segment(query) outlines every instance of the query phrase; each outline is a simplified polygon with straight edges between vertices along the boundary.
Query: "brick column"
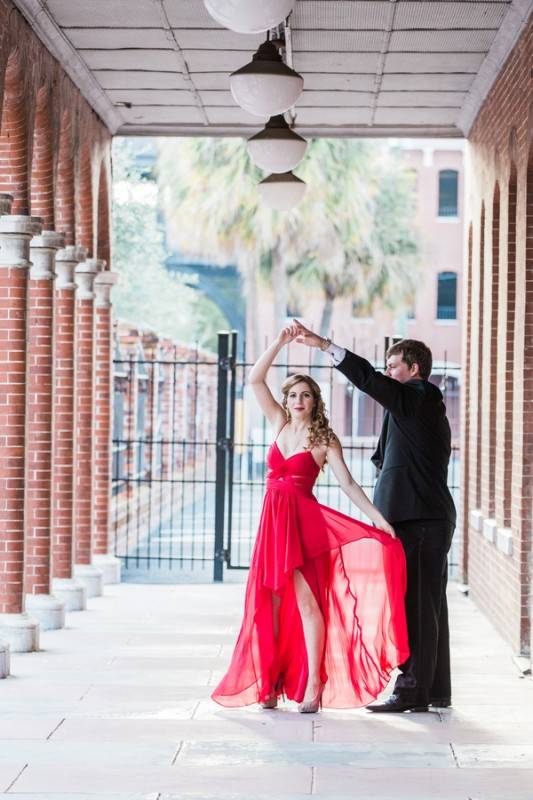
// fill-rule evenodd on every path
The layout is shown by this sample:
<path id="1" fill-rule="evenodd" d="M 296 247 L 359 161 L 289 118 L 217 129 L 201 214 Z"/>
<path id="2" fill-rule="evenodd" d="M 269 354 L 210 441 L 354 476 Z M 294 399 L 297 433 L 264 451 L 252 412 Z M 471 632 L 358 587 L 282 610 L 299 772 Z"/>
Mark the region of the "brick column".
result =
<path id="1" fill-rule="evenodd" d="M 73 524 L 74 416 L 75 318 L 75 289 L 74 272 L 77 264 L 85 260 L 87 251 L 79 245 L 70 245 L 57 253 L 55 269 L 56 275 L 54 294 L 54 373 L 52 501 L 51 505 L 53 594 L 64 602 L 67 611 L 85 610 L 87 603 L 86 587 L 73 577 L 74 551 Z"/>
<path id="2" fill-rule="evenodd" d="M 10 673 L 10 647 L 8 642 L 0 639 L 0 679 L 8 677 Z M 0 284 L 0 318 L 2 326 L 0 330 L 0 353 L 6 339 L 3 327 L 5 323 L 5 311 L 2 304 L 4 296 L 3 280 Z M 1 193 L 0 196 L 0 215 L 6 214 L 10 213 L 13 197 L 10 195 Z M 3 423 L 0 416 L 0 437 L 3 435 L 2 428 Z M 3 402 L 0 398 L 0 410 Z M 1 386 L 0 380 L 0 391 L 2 391 Z M 4 357 L 0 355 L 0 358 Z"/>
<path id="3" fill-rule="evenodd" d="M 94 281 L 97 274 L 105 265 L 103 261 L 96 259 L 89 259 L 76 266 L 75 279 L 77 287 L 76 301 L 75 348 L 75 428 L 74 477 L 74 543 L 75 549 L 74 564 L 74 576 L 87 587 L 87 597 L 100 596 L 103 591 L 103 572 L 92 563 L 94 483 L 93 482 L 94 389 Z"/>
<path id="4" fill-rule="evenodd" d="M 93 516 L 93 564 L 103 571 L 104 584 L 120 583 L 121 561 L 110 551 L 109 532 L 111 485 L 113 383 L 112 352 L 112 315 L 111 290 L 119 277 L 109 271 L 102 271 L 97 274 L 94 284 L 95 324 L 95 385 L 94 408 L 94 493 Z"/>
<path id="5" fill-rule="evenodd" d="M 0 216 L 0 493 L 0 639 L 9 644 L 13 652 L 29 652 L 39 649 L 39 624 L 25 612 L 23 583 L 24 563 L 24 510 L 25 442 L 27 271 L 29 264 L 29 242 L 32 237 L 39 234 L 41 227 L 39 218 L 20 215 L 14 216 Z"/>
<path id="6" fill-rule="evenodd" d="M 24 586 L 26 594 L 26 607 L 40 623 L 41 630 L 56 629 L 64 626 L 65 607 L 62 601 L 51 594 L 51 524 L 52 446 L 53 369 L 53 331 L 54 265 L 56 251 L 64 246 L 64 235 L 44 230 L 41 235 L 31 240 L 30 247 L 31 264 L 29 275 L 27 309 L 28 317 L 27 350 L 25 523 L 25 565 Z"/>

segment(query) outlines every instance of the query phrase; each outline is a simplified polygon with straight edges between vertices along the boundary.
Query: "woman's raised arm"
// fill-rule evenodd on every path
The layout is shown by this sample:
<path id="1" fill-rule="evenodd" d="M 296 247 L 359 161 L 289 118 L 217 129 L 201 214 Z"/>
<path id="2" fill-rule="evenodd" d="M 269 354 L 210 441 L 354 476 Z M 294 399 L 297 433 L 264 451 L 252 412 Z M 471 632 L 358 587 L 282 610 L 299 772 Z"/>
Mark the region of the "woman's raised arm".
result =
<path id="1" fill-rule="evenodd" d="M 266 382 L 266 376 L 274 360 L 283 347 L 294 339 L 297 335 L 295 326 L 288 326 L 282 330 L 274 341 L 259 358 L 251 369 L 248 380 L 251 385 L 257 400 L 263 412 L 271 425 L 281 427 L 286 421 L 286 414 L 281 404 L 277 402 Z"/>

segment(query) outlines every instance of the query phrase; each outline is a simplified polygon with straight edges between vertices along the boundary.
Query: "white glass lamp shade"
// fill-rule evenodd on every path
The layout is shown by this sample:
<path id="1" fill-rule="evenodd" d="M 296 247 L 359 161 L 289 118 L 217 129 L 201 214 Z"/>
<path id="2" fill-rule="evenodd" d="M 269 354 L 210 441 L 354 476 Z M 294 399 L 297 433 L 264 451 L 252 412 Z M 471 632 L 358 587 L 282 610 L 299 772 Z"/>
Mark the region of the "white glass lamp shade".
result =
<path id="1" fill-rule="evenodd" d="M 305 182 L 297 177 L 291 171 L 286 173 L 270 175 L 259 183 L 259 190 L 265 205 L 274 210 L 283 211 L 289 210 L 296 206 L 303 198 L 306 190 L 306 186 Z"/>
<path id="2" fill-rule="evenodd" d="M 296 72 L 284 64 L 276 48 L 271 42 L 267 41 L 260 46 L 252 61 L 230 75 L 230 88 L 236 103 L 251 114 L 262 117 L 269 117 L 284 113 L 295 104 L 303 89 L 303 78 Z"/>
<path id="3" fill-rule="evenodd" d="M 278 25 L 291 13 L 295 0 L 204 0 L 205 7 L 211 16 L 224 27 L 237 32 L 250 34 L 264 32 Z"/>
<path id="4" fill-rule="evenodd" d="M 256 165 L 267 172 L 279 173 L 288 172 L 298 165 L 304 156 L 307 146 L 306 140 L 298 134 L 292 131 L 282 115 L 278 115 L 271 118 L 263 130 L 248 139 L 247 146 L 249 154 Z"/>

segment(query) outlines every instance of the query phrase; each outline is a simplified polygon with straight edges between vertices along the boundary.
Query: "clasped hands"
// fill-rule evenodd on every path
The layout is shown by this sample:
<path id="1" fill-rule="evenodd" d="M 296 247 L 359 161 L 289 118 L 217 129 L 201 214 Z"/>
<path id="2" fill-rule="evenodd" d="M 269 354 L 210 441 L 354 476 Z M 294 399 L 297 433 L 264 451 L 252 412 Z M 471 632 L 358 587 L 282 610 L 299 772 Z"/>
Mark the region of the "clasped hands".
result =
<path id="1" fill-rule="evenodd" d="M 300 321 L 293 319 L 293 323 L 283 329 L 277 337 L 281 344 L 287 344 L 293 341 L 312 347 L 319 348 L 323 348 L 324 344 L 327 340 L 305 327 Z"/>

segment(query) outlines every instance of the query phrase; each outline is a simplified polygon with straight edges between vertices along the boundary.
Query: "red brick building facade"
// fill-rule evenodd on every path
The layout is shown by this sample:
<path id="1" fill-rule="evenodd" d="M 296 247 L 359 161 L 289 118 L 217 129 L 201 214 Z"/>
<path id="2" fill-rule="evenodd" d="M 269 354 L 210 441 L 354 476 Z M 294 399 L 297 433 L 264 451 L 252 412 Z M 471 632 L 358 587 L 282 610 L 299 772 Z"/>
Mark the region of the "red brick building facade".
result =
<path id="1" fill-rule="evenodd" d="M 462 450 L 464 467 L 461 523 L 464 529 L 463 574 L 473 598 L 511 644 L 516 653 L 529 654 L 531 633 L 531 592 L 533 452 L 533 106 L 532 78 L 533 24 L 529 23 L 486 99 L 469 136 L 468 155 L 466 279 L 464 299 L 465 315 L 463 361 L 466 373 L 463 400 Z"/>

